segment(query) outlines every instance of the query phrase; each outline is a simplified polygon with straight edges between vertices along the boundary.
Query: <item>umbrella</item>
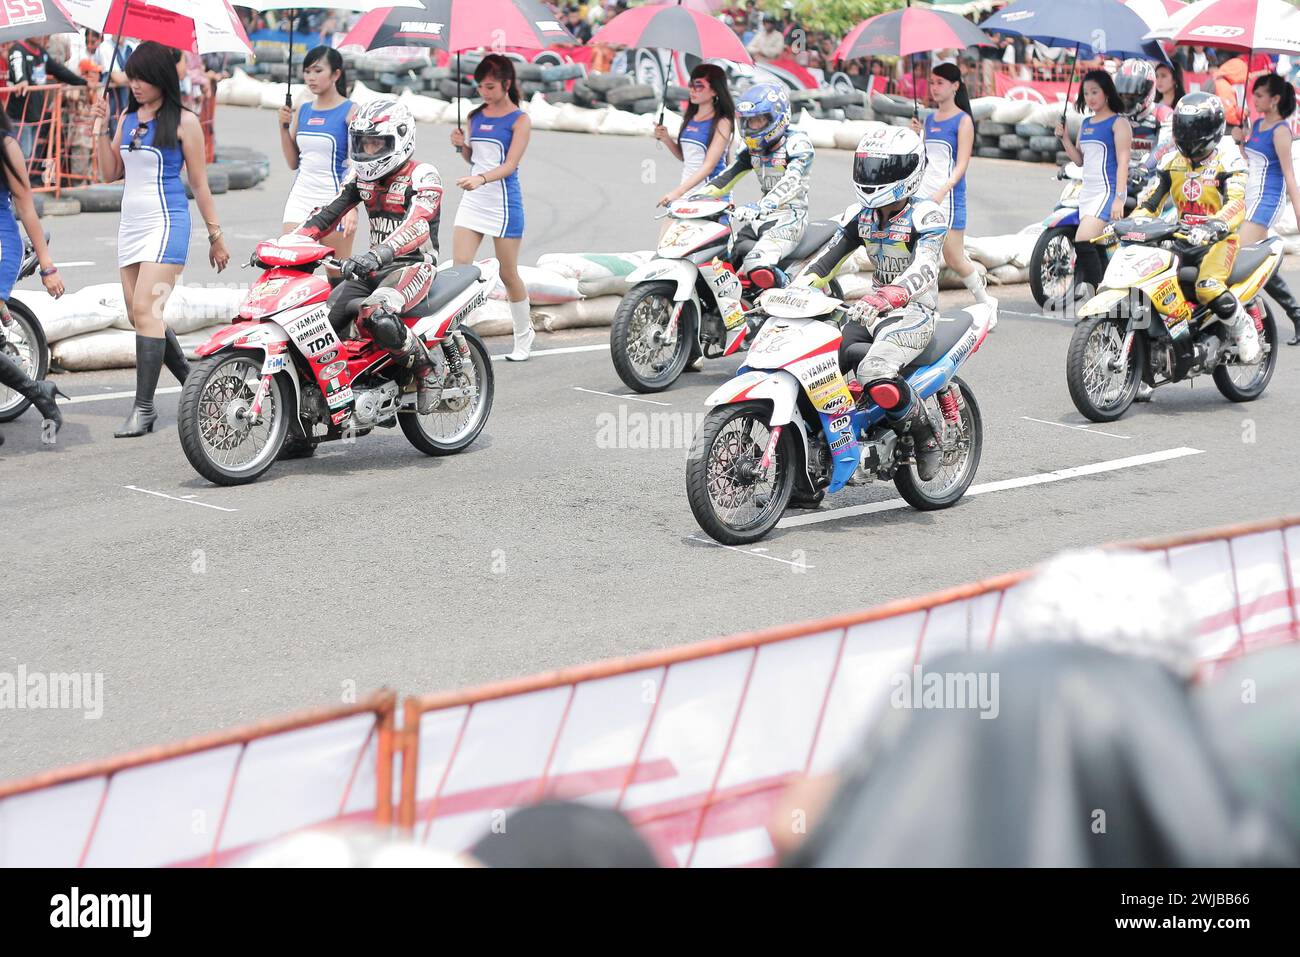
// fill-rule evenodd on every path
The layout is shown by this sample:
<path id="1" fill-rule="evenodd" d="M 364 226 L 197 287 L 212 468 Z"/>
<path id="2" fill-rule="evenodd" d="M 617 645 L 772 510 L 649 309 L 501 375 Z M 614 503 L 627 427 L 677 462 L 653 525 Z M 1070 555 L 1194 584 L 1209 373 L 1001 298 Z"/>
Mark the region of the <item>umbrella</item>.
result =
<path id="1" fill-rule="evenodd" d="M 292 106 L 293 58 L 294 25 L 297 12 L 302 9 L 302 0 L 253 0 L 239 4 L 257 11 L 289 10 L 288 77 L 286 84 L 285 105 Z M 382 6 L 388 8 L 418 5 L 418 0 L 343 0 L 331 3 L 331 9 L 342 9 L 368 11 Z M 151 4 L 170 8 L 174 4 L 189 4 L 194 0 L 146 0 Z M 289 124 L 283 124 L 285 129 L 289 129 Z"/>
<path id="2" fill-rule="evenodd" d="M 538 0 L 419 0 L 399 9 L 381 8 L 365 14 L 339 44 L 340 48 L 354 46 L 369 50 L 387 47 L 424 47 L 443 50 L 459 56 L 462 51 L 486 48 L 497 50 L 509 47 L 541 50 L 557 44 L 577 44 L 575 39 Z M 457 96 L 458 128 L 461 124 Z"/>
<path id="3" fill-rule="evenodd" d="M 739 63 L 752 64 L 752 59 L 735 32 L 720 21 L 678 4 L 656 4 L 639 7 L 615 16 L 593 36 L 591 43 L 605 42 L 615 46 L 659 48 L 696 56 L 702 59 L 724 59 Z M 662 122 L 664 107 L 662 100 L 658 122 Z"/>
<path id="4" fill-rule="evenodd" d="M 990 38 L 980 29 L 965 19 L 955 14 L 909 7 L 863 20 L 847 34 L 832 57 L 839 61 L 884 55 L 907 57 L 917 53 L 953 48 L 962 49 L 974 45 L 992 45 Z M 918 112 L 913 82 L 914 114 Z"/>
<path id="5" fill-rule="evenodd" d="M 32 0 L 28 5 L 29 10 L 22 17 L 14 16 L 3 17 L 0 23 L 0 44 L 25 39 L 35 36 L 68 32 L 75 32 L 75 26 L 71 23 L 67 13 L 57 0 Z"/>
<path id="6" fill-rule="evenodd" d="M 1186 4 L 1180 0 L 1121 0 L 1124 4 L 1135 12 L 1153 29 L 1166 23 L 1169 18 L 1185 8 Z"/>
<path id="7" fill-rule="evenodd" d="M 128 36 L 143 40 L 152 40 L 176 49 L 200 53 L 223 52 L 240 52 L 252 55 L 252 50 L 242 24 L 227 0 L 158 0 L 155 4 L 140 0 L 58 0 L 74 23 L 118 37 Z"/>
<path id="8" fill-rule="evenodd" d="M 1283 0 L 1203 0 L 1177 12 L 1161 27 L 1152 30 L 1148 36 L 1184 45 L 1202 45 L 1246 51 L 1293 55 L 1300 54 L 1300 10 Z"/>
<path id="9" fill-rule="evenodd" d="M 1075 69 L 1082 49 L 1091 55 L 1131 56 L 1169 62 L 1157 41 L 1145 38 L 1150 28 L 1136 12 L 1117 0 L 1016 0 L 982 22 L 980 26 L 984 30 L 1025 37 L 1056 47 L 1075 47 L 1074 64 Z M 1068 105 L 1074 72 L 1072 68 L 1066 99 Z"/>

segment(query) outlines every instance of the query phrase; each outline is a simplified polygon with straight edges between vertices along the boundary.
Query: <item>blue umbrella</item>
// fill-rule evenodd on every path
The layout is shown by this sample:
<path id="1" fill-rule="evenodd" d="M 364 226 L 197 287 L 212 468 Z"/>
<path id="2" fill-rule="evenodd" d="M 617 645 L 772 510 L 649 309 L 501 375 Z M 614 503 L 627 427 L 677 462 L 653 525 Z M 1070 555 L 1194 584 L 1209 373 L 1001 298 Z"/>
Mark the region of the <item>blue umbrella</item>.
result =
<path id="1" fill-rule="evenodd" d="M 1158 41 L 1143 39 L 1151 29 L 1141 17 L 1118 0 L 1016 0 L 979 24 L 982 30 L 1020 36 L 1056 47 L 1075 47 L 1075 67 L 1082 50 L 1090 56 L 1099 55 L 1146 58 L 1167 64 L 1167 58 Z M 1074 70 L 1072 69 L 1066 99 L 1068 105 Z"/>

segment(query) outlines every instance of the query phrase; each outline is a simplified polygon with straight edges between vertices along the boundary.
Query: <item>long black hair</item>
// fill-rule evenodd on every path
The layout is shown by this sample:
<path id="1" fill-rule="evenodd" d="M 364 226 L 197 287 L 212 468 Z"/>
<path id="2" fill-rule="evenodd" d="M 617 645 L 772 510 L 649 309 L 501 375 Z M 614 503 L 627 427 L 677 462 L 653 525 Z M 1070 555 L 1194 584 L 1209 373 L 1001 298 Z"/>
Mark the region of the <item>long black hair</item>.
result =
<path id="1" fill-rule="evenodd" d="M 306 54 L 302 63 L 302 68 L 305 74 L 306 69 L 322 59 L 327 60 L 330 72 L 338 71 L 339 75 L 335 84 L 338 93 L 343 97 L 347 97 L 345 65 L 341 54 L 334 48 L 324 45 L 317 45 Z"/>
<path id="2" fill-rule="evenodd" d="M 155 118 L 154 146 L 161 149 L 178 146 L 182 106 L 179 79 L 176 67 L 178 62 L 172 49 L 154 41 L 144 41 L 138 45 L 127 60 L 124 68 L 128 79 L 138 79 L 160 89 L 162 101 Z M 131 93 L 128 100 L 127 113 L 137 112 L 141 106 Z"/>
<path id="3" fill-rule="evenodd" d="M 728 120 L 734 132 L 735 126 L 735 105 L 729 88 L 725 71 L 716 64 L 700 63 L 691 71 L 690 81 L 701 79 L 708 82 L 713 91 L 714 107 L 714 129 L 717 130 L 717 123 L 723 119 Z M 680 147 L 681 136 L 687 125 L 693 121 L 698 111 L 698 105 L 693 102 L 689 102 L 684 114 L 681 130 L 679 130 L 678 143 Z"/>
<path id="4" fill-rule="evenodd" d="M 960 69 L 956 64 L 944 62 L 934 66 L 931 73 L 951 82 L 957 84 L 958 88 L 954 98 L 955 102 L 959 109 L 965 112 L 973 118 L 969 96 Z"/>
<path id="5" fill-rule="evenodd" d="M 1108 108 L 1115 114 L 1123 115 L 1124 111 L 1123 103 L 1118 93 L 1110 73 L 1103 69 L 1093 69 L 1085 73 L 1079 87 L 1079 92 L 1075 102 L 1076 110 L 1082 114 L 1086 108 L 1084 85 L 1090 81 L 1095 82 L 1100 88 L 1105 96 Z"/>
<path id="6" fill-rule="evenodd" d="M 500 54 L 489 54 L 480 61 L 473 74 L 476 84 L 490 77 L 506 87 L 508 96 L 515 106 L 520 106 L 521 102 L 514 62 L 510 58 Z M 471 118 L 485 107 L 481 104 L 470 113 Z"/>
<path id="7" fill-rule="evenodd" d="M 1167 64 L 1159 64 L 1155 67 L 1157 72 L 1162 68 L 1168 69 L 1171 74 L 1173 82 L 1173 91 L 1174 97 L 1172 105 L 1176 106 L 1177 103 L 1186 93 L 1183 71 L 1182 67 L 1176 59 Z"/>
<path id="8" fill-rule="evenodd" d="M 1252 93 L 1264 87 L 1268 95 L 1279 97 L 1278 108 L 1279 115 L 1285 119 L 1291 116 L 1295 112 L 1297 104 L 1296 95 L 1294 87 L 1282 77 L 1274 72 L 1257 77 L 1252 89 Z"/>

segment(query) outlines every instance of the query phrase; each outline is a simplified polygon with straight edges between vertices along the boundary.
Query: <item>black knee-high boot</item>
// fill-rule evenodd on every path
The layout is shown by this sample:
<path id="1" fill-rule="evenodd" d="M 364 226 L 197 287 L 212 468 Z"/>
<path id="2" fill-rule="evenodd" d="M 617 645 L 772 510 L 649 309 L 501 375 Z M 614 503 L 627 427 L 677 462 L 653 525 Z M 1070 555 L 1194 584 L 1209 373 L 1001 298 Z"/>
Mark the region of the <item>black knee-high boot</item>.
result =
<path id="1" fill-rule="evenodd" d="M 0 351 L 0 383 L 30 400 L 44 418 L 53 422 L 55 427 L 55 435 L 62 424 L 62 415 L 56 404 L 55 397 L 61 395 L 67 398 L 56 385 L 46 380 L 37 381 L 30 378 L 22 368 L 7 355 Z"/>
<path id="2" fill-rule="evenodd" d="M 1093 244 L 1087 241 L 1075 242 L 1076 256 L 1075 283 L 1086 283 L 1094 290 L 1099 286 L 1104 274 L 1104 264 L 1100 257 L 1100 250 Z"/>
<path id="3" fill-rule="evenodd" d="M 1275 300 L 1294 325 L 1294 336 L 1288 340 L 1288 345 L 1300 345 L 1300 304 L 1296 300 L 1289 287 L 1279 272 L 1275 272 L 1273 276 L 1265 286 L 1266 293 Z"/>
<path id="4" fill-rule="evenodd" d="M 170 327 L 166 327 L 165 337 L 166 347 L 164 360 L 166 366 L 173 376 L 183 385 L 190 371 L 189 363 L 175 333 Z"/>
<path id="5" fill-rule="evenodd" d="M 166 339 L 136 335 L 137 366 L 137 381 L 135 401 L 131 412 L 121 427 L 114 433 L 115 437 L 136 437 L 152 431 L 157 416 L 154 404 L 154 395 L 166 352 Z"/>

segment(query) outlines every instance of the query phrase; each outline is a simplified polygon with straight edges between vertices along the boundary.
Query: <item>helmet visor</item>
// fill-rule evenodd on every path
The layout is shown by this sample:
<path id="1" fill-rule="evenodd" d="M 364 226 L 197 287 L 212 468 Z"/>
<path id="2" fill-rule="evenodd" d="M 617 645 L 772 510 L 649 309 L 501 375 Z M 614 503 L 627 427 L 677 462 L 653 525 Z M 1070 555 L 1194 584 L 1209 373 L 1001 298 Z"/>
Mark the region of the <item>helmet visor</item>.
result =
<path id="1" fill-rule="evenodd" d="M 371 163 L 379 161 L 393 155 L 396 149 L 395 137 L 391 135 L 378 135 L 371 133 L 363 134 L 349 131 L 349 152 L 351 161 L 359 163 Z"/>
<path id="2" fill-rule="evenodd" d="M 853 170 L 853 177 L 856 184 L 863 188 L 876 188 L 900 182 L 912 175 L 917 169 L 921 158 L 915 153 L 909 152 L 890 155 L 875 155 L 864 153 L 856 153 Z"/>

